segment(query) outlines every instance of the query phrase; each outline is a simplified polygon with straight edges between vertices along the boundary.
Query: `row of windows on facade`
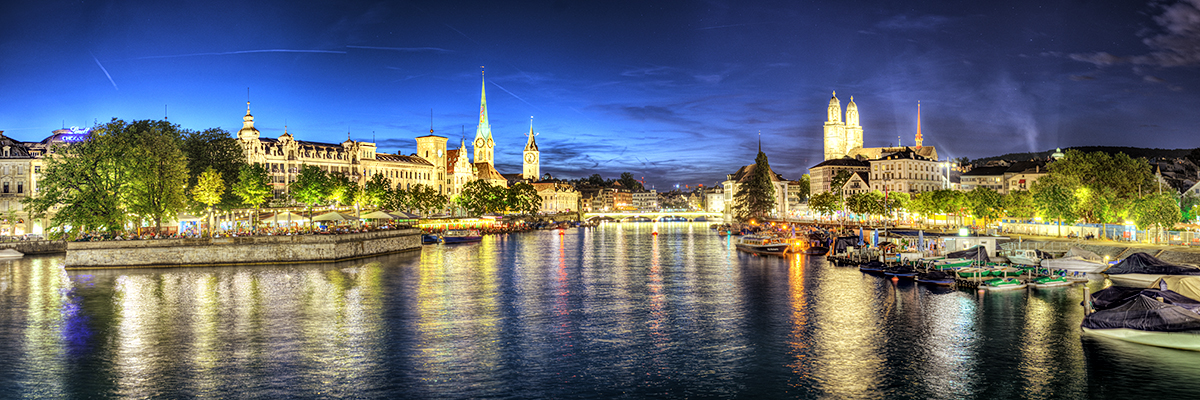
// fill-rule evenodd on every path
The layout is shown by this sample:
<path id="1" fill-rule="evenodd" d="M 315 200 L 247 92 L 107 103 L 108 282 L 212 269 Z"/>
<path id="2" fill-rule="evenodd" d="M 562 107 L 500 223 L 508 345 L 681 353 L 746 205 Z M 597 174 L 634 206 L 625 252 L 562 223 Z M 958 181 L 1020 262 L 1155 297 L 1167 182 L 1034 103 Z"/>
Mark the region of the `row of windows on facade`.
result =
<path id="1" fill-rule="evenodd" d="M 373 172 L 382 172 L 386 178 L 415 179 L 427 180 L 431 177 L 429 173 L 419 173 L 415 171 L 406 171 L 400 170 L 386 169 L 384 170 L 368 170 L 367 176 L 373 175 Z M 287 169 L 283 164 L 277 163 L 270 163 L 270 172 L 278 174 L 289 173 L 298 173 L 298 168 Z M 319 167 L 326 172 L 337 172 L 347 174 L 351 172 L 351 167 L 323 166 Z"/>
<path id="2" fill-rule="evenodd" d="M 903 178 L 903 174 L 893 173 L 883 173 L 882 175 L 884 180 L 895 179 L 912 179 L 930 181 L 942 181 L 942 175 L 924 174 L 916 174 L 908 173 L 907 178 Z M 881 174 L 877 173 L 872 174 L 872 180 L 880 179 Z M 897 177 L 898 174 L 901 177 Z"/>
<path id="3" fill-rule="evenodd" d="M 898 165 L 894 164 L 882 164 L 876 163 L 872 165 L 874 171 L 889 170 L 895 170 L 902 169 L 910 171 L 922 171 L 931 172 L 935 171 L 935 165 L 918 165 L 916 169 L 912 164 L 908 163 L 900 164 L 907 168 L 894 168 Z"/>
<path id="4" fill-rule="evenodd" d="M 306 150 L 301 152 L 300 151 L 301 157 L 336 160 L 343 160 L 347 158 L 345 154 L 339 151 L 331 150 Z M 266 149 L 267 155 L 274 156 L 284 156 L 284 150 L 280 147 L 267 147 Z M 373 158 L 372 153 L 368 150 L 360 150 L 360 158 L 367 159 Z"/>

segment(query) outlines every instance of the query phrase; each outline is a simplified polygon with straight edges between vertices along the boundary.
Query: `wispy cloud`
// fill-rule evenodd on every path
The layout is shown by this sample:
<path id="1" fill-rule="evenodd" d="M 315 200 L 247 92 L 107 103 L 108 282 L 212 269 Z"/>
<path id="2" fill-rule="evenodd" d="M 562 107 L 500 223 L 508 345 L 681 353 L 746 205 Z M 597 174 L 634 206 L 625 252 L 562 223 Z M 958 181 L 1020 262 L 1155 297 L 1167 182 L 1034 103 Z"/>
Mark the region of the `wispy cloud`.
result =
<path id="1" fill-rule="evenodd" d="M 156 59 L 167 58 L 190 57 L 203 56 L 226 55 L 246 54 L 257 53 L 314 53 L 337 54 L 346 54 L 346 51 L 326 50 L 285 49 L 261 49 L 259 50 L 250 50 L 223 52 L 210 52 L 172 55 L 152 56 L 139 57 L 134 59 Z"/>
<path id="2" fill-rule="evenodd" d="M 488 81 L 502 90 L 511 95 L 515 98 L 536 109 L 540 111 L 544 111 L 542 109 L 532 104 L 508 90 L 494 81 Z"/>
<path id="3" fill-rule="evenodd" d="M 884 30 L 905 31 L 928 31 L 937 29 L 950 20 L 946 17 L 930 15 L 913 17 L 906 15 L 897 15 L 879 22 L 876 27 Z"/>
<path id="4" fill-rule="evenodd" d="M 362 49 L 385 50 L 404 52 L 422 52 L 445 53 L 452 53 L 455 51 L 433 47 L 391 47 L 369 46 L 363 46 L 347 45 L 346 48 Z"/>
<path id="5" fill-rule="evenodd" d="M 1200 0 L 1183 0 L 1167 6 L 1156 2 L 1150 3 L 1152 7 L 1161 9 L 1162 13 L 1152 18 L 1159 26 L 1158 34 L 1144 38 L 1143 42 L 1152 50 L 1147 54 L 1130 56 L 1118 56 L 1105 52 L 1081 53 L 1069 54 L 1070 58 L 1078 61 L 1087 62 L 1100 66 L 1119 64 L 1127 64 L 1166 67 L 1183 67 L 1200 65 Z"/>
<path id="6" fill-rule="evenodd" d="M 119 91 L 119 89 L 109 73 L 106 69 L 100 62 L 93 54 L 92 56 L 95 61 L 104 73 L 112 85 L 113 85 L 114 89 Z"/>
<path id="7" fill-rule="evenodd" d="M 480 43 L 476 41 L 468 36 L 464 33 L 450 25 L 445 23 L 442 24 L 474 43 L 478 44 Z"/>

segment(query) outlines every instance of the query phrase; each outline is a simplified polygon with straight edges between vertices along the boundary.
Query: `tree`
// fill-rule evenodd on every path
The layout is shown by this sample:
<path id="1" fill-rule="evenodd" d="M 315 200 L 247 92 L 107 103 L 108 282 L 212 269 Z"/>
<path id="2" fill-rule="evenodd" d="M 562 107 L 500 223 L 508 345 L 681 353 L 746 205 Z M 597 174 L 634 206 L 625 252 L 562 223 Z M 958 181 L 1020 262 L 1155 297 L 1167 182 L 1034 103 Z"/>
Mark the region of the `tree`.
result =
<path id="1" fill-rule="evenodd" d="M 229 132 L 218 128 L 214 128 L 201 131 L 187 131 L 183 136 L 180 148 L 187 158 L 188 187 L 194 186 L 199 176 L 210 167 L 219 172 L 224 182 L 237 182 L 242 166 L 247 163 L 245 154 L 238 140 L 230 136 Z M 218 207 L 222 209 L 229 209 L 241 204 L 241 199 L 236 196 L 232 190 L 223 195 Z"/>
<path id="2" fill-rule="evenodd" d="M 1001 195 L 994 190 L 985 187 L 979 186 L 967 193 L 966 200 L 967 207 L 975 218 L 982 220 L 982 224 L 985 228 L 990 221 L 999 217 L 1002 206 L 1002 202 Z"/>
<path id="3" fill-rule="evenodd" d="M 77 237 L 79 233 L 97 229 L 116 232 L 122 229 L 128 217 L 124 199 L 128 194 L 129 171 L 127 167 L 130 141 L 122 140 L 118 133 L 127 128 L 125 121 L 114 119 L 107 124 L 95 127 L 84 141 L 65 146 L 57 146 L 46 156 L 38 191 L 22 201 L 34 218 L 43 218 L 49 210 L 58 207 L 51 219 L 51 225 L 71 229 L 60 233 L 67 238 Z"/>
<path id="4" fill-rule="evenodd" d="M 625 172 L 621 174 L 621 177 L 618 181 L 623 187 L 631 191 L 640 191 L 644 190 L 642 183 L 636 180 L 630 172 Z"/>
<path id="5" fill-rule="evenodd" d="M 810 174 L 803 174 L 799 180 L 799 190 L 796 196 L 801 203 L 806 202 L 811 194 L 811 179 Z"/>
<path id="6" fill-rule="evenodd" d="M 1019 219 L 1031 219 L 1036 215 L 1037 211 L 1033 199 L 1032 193 L 1027 190 L 1010 191 L 1007 195 L 1003 196 L 1002 203 L 1006 216 Z"/>
<path id="7" fill-rule="evenodd" d="M 255 215 L 257 215 L 259 206 L 267 200 L 272 194 L 270 176 L 264 165 L 260 164 L 245 164 L 240 167 L 237 181 L 232 186 L 230 191 L 240 198 L 242 204 L 250 206 L 255 209 Z M 251 226 L 256 225 L 252 216 Z"/>
<path id="8" fill-rule="evenodd" d="M 1180 201 L 1181 217 L 1181 222 L 1187 222 L 1196 220 L 1200 215 L 1200 197 L 1192 193 L 1183 195 Z"/>
<path id="9" fill-rule="evenodd" d="M 326 173 L 318 167 L 310 165 L 304 165 L 301 169 L 296 179 L 289 186 L 289 190 L 292 197 L 298 201 L 307 205 L 310 224 L 310 231 L 312 228 L 312 208 L 329 197 L 330 189 L 329 179 Z"/>
<path id="10" fill-rule="evenodd" d="M 351 179 L 346 174 L 338 173 L 326 173 L 326 185 L 325 199 L 327 203 L 337 205 L 350 205 L 354 204 L 358 196 L 359 185 Z"/>
<path id="11" fill-rule="evenodd" d="M 214 167 L 209 167 L 199 177 L 196 184 L 193 188 L 193 199 L 199 203 L 207 205 L 208 215 L 207 214 L 209 236 L 211 237 L 214 229 L 212 227 L 212 206 L 220 202 L 225 192 L 225 187 L 224 182 L 219 172 Z"/>
<path id="12" fill-rule="evenodd" d="M 775 189 L 773 183 L 773 178 L 767 157 L 760 149 L 756 158 L 754 166 L 745 179 L 737 186 L 734 196 L 734 203 L 735 217 L 740 221 L 745 221 L 755 218 L 767 217 L 775 207 Z"/>
<path id="13" fill-rule="evenodd" d="M 841 196 L 833 192 L 823 192 L 812 196 L 809 200 L 809 208 L 821 214 L 830 215 L 841 209 Z"/>
<path id="14" fill-rule="evenodd" d="M 1152 227 L 1157 227 L 1159 231 L 1172 228 L 1181 218 L 1179 205 L 1170 193 L 1150 193 L 1134 201 L 1130 211 L 1130 215 L 1137 226 L 1139 230 L 1147 230 Z"/>
<path id="15" fill-rule="evenodd" d="M 435 189 L 429 186 L 421 184 L 417 184 L 410 187 L 407 191 L 398 189 L 393 193 L 395 205 L 402 205 L 416 210 L 423 215 L 427 214 L 432 210 L 440 210 L 444 208 L 449 200 L 446 196 L 441 194 Z"/>
<path id="16" fill-rule="evenodd" d="M 586 182 L 591 185 L 598 186 L 605 186 L 606 182 L 602 176 L 598 174 L 594 174 L 587 178 Z"/>
<path id="17" fill-rule="evenodd" d="M 496 213 L 503 210 L 508 197 L 506 189 L 498 186 L 492 185 L 484 180 L 474 180 L 464 185 L 461 193 L 456 200 L 460 206 L 471 214 L 476 216 L 491 213 Z"/>
<path id="18" fill-rule="evenodd" d="M 507 189 L 506 203 L 509 209 L 518 213 L 533 215 L 537 213 L 540 209 L 542 204 L 542 200 L 535 187 L 528 183 L 524 182 L 520 182 Z"/>
<path id="19" fill-rule="evenodd" d="M 885 206 L 885 212 L 893 212 L 897 213 L 897 218 L 902 210 L 907 210 L 909 205 L 911 202 L 911 195 L 906 192 L 889 192 L 885 199 L 884 208 Z"/>
<path id="20" fill-rule="evenodd" d="M 390 196 L 391 186 L 387 178 L 383 174 L 376 172 L 365 185 L 364 190 L 363 202 L 373 208 L 377 208 L 383 205 L 386 198 Z"/>
<path id="21" fill-rule="evenodd" d="M 848 170 L 840 170 L 832 177 L 831 182 L 831 191 L 841 194 L 842 192 L 842 188 L 845 184 L 854 174 L 854 173 Z"/>
<path id="22" fill-rule="evenodd" d="M 912 197 L 907 207 L 912 212 L 918 215 L 923 220 L 938 212 L 936 201 L 937 191 L 930 191 L 928 192 L 922 192 Z"/>
<path id="23" fill-rule="evenodd" d="M 174 218 L 186 204 L 188 200 L 183 184 L 188 178 L 184 155 L 180 148 L 182 135 L 178 126 L 164 121 L 140 120 L 125 126 L 121 131 L 115 132 L 125 140 L 130 141 L 126 147 L 128 151 L 128 196 L 126 200 L 129 212 L 153 223 L 155 230 L 161 229 L 163 218 Z"/>
<path id="24" fill-rule="evenodd" d="M 1042 217 L 1055 220 L 1059 226 L 1057 235 L 1061 236 L 1061 225 L 1063 220 L 1074 222 L 1078 217 L 1075 208 L 1075 195 L 1062 178 L 1053 174 L 1049 174 L 1034 182 L 1029 188 L 1032 195 L 1034 206 Z"/>

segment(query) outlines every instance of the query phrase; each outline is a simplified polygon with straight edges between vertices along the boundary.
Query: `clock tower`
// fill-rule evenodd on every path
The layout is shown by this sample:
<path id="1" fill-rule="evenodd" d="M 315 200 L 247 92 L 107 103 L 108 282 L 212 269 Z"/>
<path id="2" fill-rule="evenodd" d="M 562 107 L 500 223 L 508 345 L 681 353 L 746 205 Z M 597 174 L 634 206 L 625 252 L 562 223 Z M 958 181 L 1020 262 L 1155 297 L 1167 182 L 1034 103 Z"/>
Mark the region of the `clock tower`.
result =
<path id="1" fill-rule="evenodd" d="M 540 166 L 539 151 L 535 139 L 536 133 L 533 131 L 532 118 L 531 116 L 530 132 L 527 134 L 528 140 L 523 152 L 523 170 L 522 177 L 530 182 L 539 180 L 540 174 Z"/>
<path id="2" fill-rule="evenodd" d="M 473 142 L 474 154 L 475 163 L 487 162 L 486 163 L 494 166 L 493 160 L 494 148 L 495 144 L 493 140 L 487 113 L 486 98 L 486 80 L 484 79 L 481 89 L 481 102 L 479 114 L 479 120 L 476 137 Z"/>

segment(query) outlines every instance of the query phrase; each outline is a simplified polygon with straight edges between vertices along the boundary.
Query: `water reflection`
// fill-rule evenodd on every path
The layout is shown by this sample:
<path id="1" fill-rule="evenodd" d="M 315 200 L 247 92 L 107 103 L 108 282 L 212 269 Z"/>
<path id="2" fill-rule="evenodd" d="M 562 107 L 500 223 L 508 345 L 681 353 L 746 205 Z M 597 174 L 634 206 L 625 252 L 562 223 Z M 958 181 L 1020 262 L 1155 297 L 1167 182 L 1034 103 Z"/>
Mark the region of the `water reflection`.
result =
<path id="1" fill-rule="evenodd" d="M 934 288 L 872 276 L 810 256 L 762 257 L 736 252 L 729 238 L 717 236 L 702 224 L 662 223 L 656 236 L 650 223 L 615 223 L 592 229 L 488 237 L 478 244 L 425 246 L 422 251 L 351 263 L 230 268 L 63 272 L 59 258 L 28 258 L 0 265 L 0 334 L 0 389 L 14 397 L 189 397 L 550 398 L 737 397 L 760 398 L 1012 398 L 1197 397 L 1200 354 L 1079 337 L 1079 289 L 996 293 Z"/>

